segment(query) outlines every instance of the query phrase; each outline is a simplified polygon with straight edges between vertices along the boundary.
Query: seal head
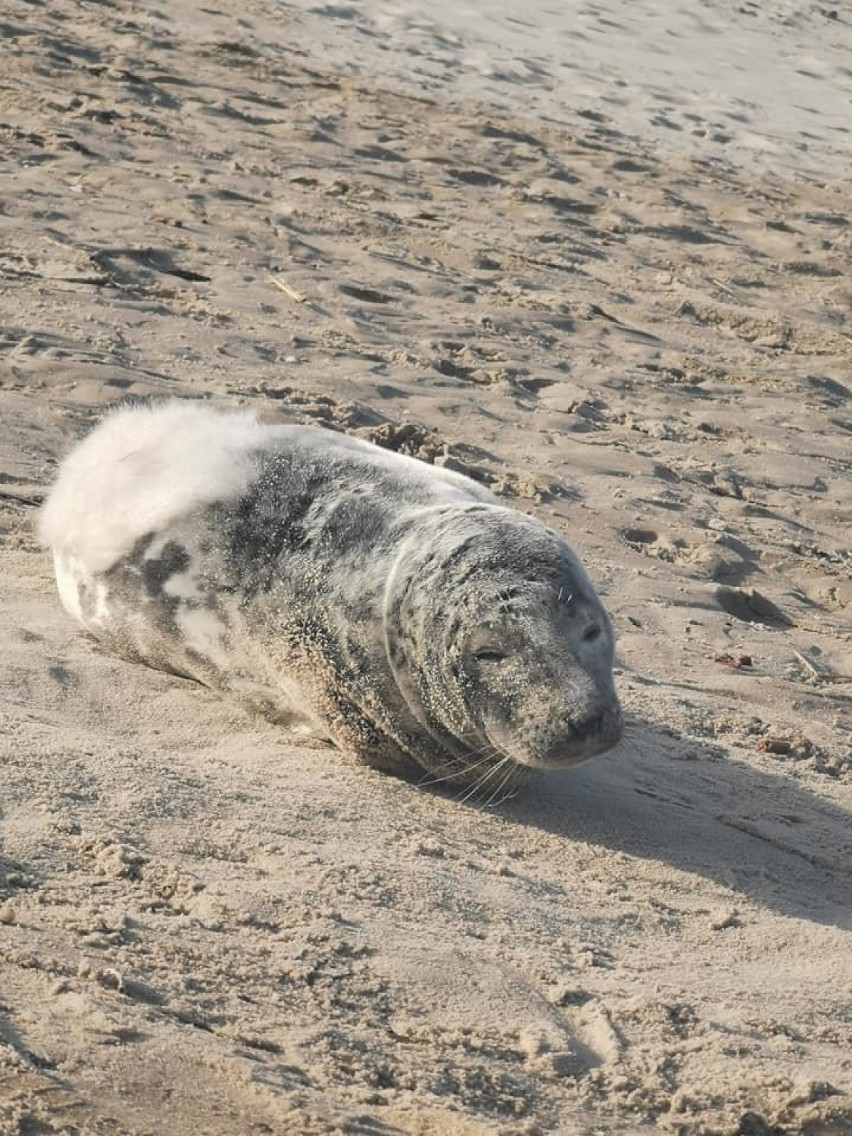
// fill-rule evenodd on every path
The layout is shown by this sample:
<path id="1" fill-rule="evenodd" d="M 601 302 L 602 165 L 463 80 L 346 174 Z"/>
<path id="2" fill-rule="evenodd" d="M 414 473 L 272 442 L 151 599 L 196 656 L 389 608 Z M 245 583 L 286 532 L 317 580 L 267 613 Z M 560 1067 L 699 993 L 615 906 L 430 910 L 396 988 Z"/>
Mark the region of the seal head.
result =
<path id="1" fill-rule="evenodd" d="M 395 564 L 386 595 L 385 634 L 389 662 L 398 688 L 413 714 L 438 744 L 419 748 L 418 763 L 457 782 L 477 779 L 489 763 L 528 769 L 564 768 L 614 747 L 622 735 L 622 714 L 612 680 L 613 638 L 610 622 L 573 549 L 554 532 L 519 512 L 497 506 L 471 504 L 434 510 L 430 518 L 421 516 L 416 531 L 403 547 Z M 454 755 L 449 767 L 441 749 Z"/>

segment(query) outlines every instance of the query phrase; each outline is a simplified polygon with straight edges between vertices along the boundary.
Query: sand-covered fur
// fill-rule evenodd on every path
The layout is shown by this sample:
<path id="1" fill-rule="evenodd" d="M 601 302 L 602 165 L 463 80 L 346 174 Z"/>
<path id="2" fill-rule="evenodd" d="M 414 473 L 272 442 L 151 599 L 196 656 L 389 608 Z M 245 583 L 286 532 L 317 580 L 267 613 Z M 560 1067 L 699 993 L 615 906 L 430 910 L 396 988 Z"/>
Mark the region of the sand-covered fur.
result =
<path id="1" fill-rule="evenodd" d="M 67 458 L 45 507 L 40 533 L 52 546 L 59 592 L 66 610 L 117 653 L 252 699 L 279 722 L 314 721 L 346 751 L 378 768 L 466 785 L 495 801 L 513 788 L 522 770 L 570 765 L 614 746 L 621 734 L 621 714 L 612 679 L 612 627 L 574 552 L 553 530 L 500 504 L 492 494 L 466 477 L 334 432 L 305 426 L 260 426 L 251 416 L 218 414 L 203 406 L 171 402 L 112 414 Z"/>

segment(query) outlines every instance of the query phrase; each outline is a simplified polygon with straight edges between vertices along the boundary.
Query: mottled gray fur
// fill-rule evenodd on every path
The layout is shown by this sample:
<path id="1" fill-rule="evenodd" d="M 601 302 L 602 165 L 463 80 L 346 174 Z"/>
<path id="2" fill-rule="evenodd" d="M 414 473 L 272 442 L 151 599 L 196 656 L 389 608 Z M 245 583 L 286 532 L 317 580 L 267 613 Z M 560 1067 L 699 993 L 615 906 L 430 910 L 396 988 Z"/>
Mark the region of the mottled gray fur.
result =
<path id="1" fill-rule="evenodd" d="M 465 478 L 317 427 L 244 427 L 239 454 L 246 473 L 229 483 L 220 500 L 185 501 L 152 532 L 120 531 L 109 567 L 85 563 L 85 525 L 76 517 L 73 539 L 63 540 L 63 525 L 48 512 L 44 536 L 54 549 L 64 603 L 87 627 L 117 652 L 248 699 L 276 719 L 308 727 L 372 766 L 404 775 L 477 786 L 484 797 L 501 796 L 528 768 L 568 766 L 611 747 L 621 734 L 621 715 L 612 680 L 612 636 L 609 621 L 573 550 L 555 532 L 533 519 L 503 506 L 487 490 Z M 110 453 L 157 470 L 155 451 L 132 449 L 124 456 L 112 437 Z M 86 489 L 59 478 L 64 503 Z M 83 444 L 94 450 L 84 477 L 91 479 L 96 456 L 97 431 Z M 211 410 L 198 408 L 206 428 L 205 446 L 210 445 Z M 182 407 L 180 425 L 191 432 L 194 417 Z M 182 470 L 168 466 L 167 475 L 179 480 Z M 133 420 L 123 428 L 132 447 Z M 223 446 L 222 464 L 234 458 Z M 169 407 L 143 413 L 168 415 Z"/>

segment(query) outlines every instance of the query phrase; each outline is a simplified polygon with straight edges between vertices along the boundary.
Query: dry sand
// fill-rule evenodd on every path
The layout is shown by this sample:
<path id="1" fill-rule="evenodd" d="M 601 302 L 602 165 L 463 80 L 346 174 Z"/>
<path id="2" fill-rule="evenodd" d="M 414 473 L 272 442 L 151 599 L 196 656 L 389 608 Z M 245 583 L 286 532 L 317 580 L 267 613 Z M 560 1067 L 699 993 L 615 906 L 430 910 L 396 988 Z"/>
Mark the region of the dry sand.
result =
<path id="1" fill-rule="evenodd" d="M 234 15 L 179 0 L 170 5 L 6 1 L 2 18 L 0 238 L 3 331 L 0 370 L 0 746 L 2 758 L 0 893 L 0 1132 L 17 1136 L 315 1134 L 442 1136 L 633 1133 L 841 1136 L 852 1132 L 852 645 L 849 533 L 852 411 L 847 155 L 849 15 L 813 4 L 682 4 L 669 17 L 695 85 L 672 102 L 683 130 L 657 123 L 647 5 L 601 4 L 576 13 L 587 33 L 580 71 L 590 81 L 631 76 L 620 103 L 528 77 L 557 53 L 500 52 L 508 8 L 481 25 L 445 14 L 421 35 L 405 7 L 332 5 L 307 11 L 251 0 Z M 601 589 L 620 635 L 619 686 L 633 723 L 620 751 L 571 773 L 542 775 L 517 799 L 492 811 L 355 767 L 330 748 L 307 748 L 193 684 L 106 657 L 59 609 L 48 556 L 33 541 L 34 512 L 61 456 L 116 399 L 174 394 L 258 407 L 265 416 L 353 430 L 429 459 L 444 454 L 569 536 Z M 743 71 L 772 58 L 750 119 L 691 38 L 752 43 Z M 792 44 L 812 62 L 811 138 L 797 125 L 798 85 L 780 47 Z M 428 82 L 403 57 L 426 41 L 437 67 L 449 59 L 464 84 Z M 710 137 L 726 106 L 728 140 Z M 714 660 L 751 656 L 739 670 Z M 713 82 L 718 105 L 701 118 Z"/>

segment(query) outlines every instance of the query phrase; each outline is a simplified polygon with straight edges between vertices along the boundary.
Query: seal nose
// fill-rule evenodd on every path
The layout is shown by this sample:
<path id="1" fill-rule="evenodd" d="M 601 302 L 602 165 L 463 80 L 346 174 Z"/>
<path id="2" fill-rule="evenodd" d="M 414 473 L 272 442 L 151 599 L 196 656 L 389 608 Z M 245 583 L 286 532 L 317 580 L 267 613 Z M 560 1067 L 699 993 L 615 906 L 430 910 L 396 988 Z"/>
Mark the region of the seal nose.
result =
<path id="1" fill-rule="evenodd" d="M 620 739 L 623 727 L 621 709 L 617 708 L 606 707 L 601 709 L 591 711 L 582 717 L 572 719 L 570 727 L 575 737 L 614 744 Z"/>
<path id="2" fill-rule="evenodd" d="M 552 746 L 551 763 L 558 766 L 566 761 L 572 764 L 603 753 L 615 746 L 621 738 L 623 731 L 623 721 L 621 707 L 617 703 L 613 706 L 597 707 L 578 717 L 572 717 L 560 742 Z"/>
<path id="3" fill-rule="evenodd" d="M 606 752 L 614 747 L 622 737 L 623 721 L 620 707 L 616 703 L 615 707 L 596 708 L 581 716 L 572 717 L 550 735 L 544 745 L 537 746 L 534 758 L 523 763 L 538 768 L 565 768 L 585 761 Z"/>
<path id="4" fill-rule="evenodd" d="M 570 724 L 571 731 L 579 738 L 596 737 L 603 729 L 606 715 L 606 711 L 602 710 L 597 712 L 592 712 L 580 718 L 573 718 Z"/>

